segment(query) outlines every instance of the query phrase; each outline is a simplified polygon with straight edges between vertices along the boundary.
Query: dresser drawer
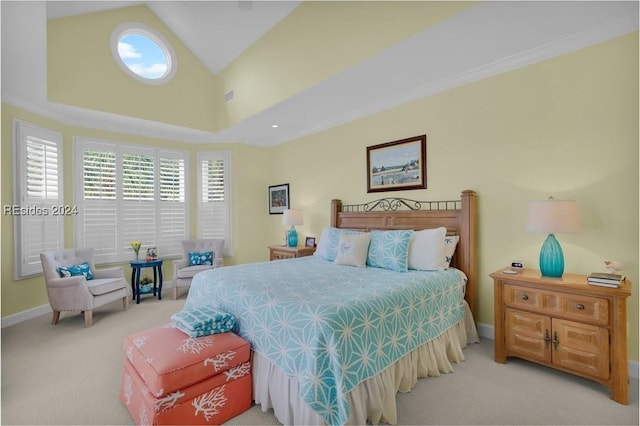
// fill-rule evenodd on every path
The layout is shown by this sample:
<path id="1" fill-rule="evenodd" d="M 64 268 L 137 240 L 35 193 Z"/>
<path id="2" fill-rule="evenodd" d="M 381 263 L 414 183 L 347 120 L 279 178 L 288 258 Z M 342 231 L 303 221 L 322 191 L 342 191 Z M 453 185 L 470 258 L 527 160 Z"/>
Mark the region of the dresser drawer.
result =
<path id="1" fill-rule="evenodd" d="M 595 297 L 548 291 L 527 287 L 509 284 L 505 284 L 504 289 L 504 301 L 505 305 L 516 308 L 547 314 L 551 314 L 594 324 L 603 325 L 607 325 L 609 321 L 609 317 L 608 300 Z"/>
<path id="2" fill-rule="evenodd" d="M 295 253 L 280 251 L 273 250 L 271 253 L 271 259 L 269 260 L 276 260 L 291 259 L 296 258 L 296 254 Z"/>
<path id="3" fill-rule="evenodd" d="M 607 325 L 609 322 L 609 305 L 607 300 L 595 297 L 570 294 L 565 294 L 563 297 L 563 313 L 565 317 L 576 320 L 601 325 Z"/>
<path id="4" fill-rule="evenodd" d="M 508 284 L 504 285 L 504 303 L 508 306 L 516 308 L 548 314 L 558 314 L 563 312 L 563 302 L 561 294 L 554 292 L 549 292 L 533 288 Z"/>

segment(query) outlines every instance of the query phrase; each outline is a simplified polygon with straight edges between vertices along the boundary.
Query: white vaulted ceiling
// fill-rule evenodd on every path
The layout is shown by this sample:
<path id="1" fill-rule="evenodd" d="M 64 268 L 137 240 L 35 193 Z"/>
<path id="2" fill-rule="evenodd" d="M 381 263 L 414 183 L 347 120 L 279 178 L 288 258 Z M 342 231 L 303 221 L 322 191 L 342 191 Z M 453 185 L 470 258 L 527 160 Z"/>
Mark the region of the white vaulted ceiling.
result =
<path id="1" fill-rule="evenodd" d="M 252 44 L 260 38 L 298 5 L 299 1 L 158 1 L 151 2 L 133 1 L 115 2 L 111 1 L 48 1 L 47 6 L 47 18 L 49 19 L 88 13 L 115 8 L 146 4 L 190 49 L 212 73 L 217 74 Z"/>
<path id="2" fill-rule="evenodd" d="M 638 2 L 576 2 L 482 2 L 445 21 L 399 43 L 219 133 L 212 133 L 51 103 L 46 100 L 46 19 L 87 13 L 118 7 L 146 4 L 215 75 L 219 72 L 294 9 L 301 2 L 273 1 L 228 2 L 210 1 L 186 2 L 173 1 L 145 2 L 116 1 L 108 2 L 57 1 L 51 2 L 2 2 L 2 100 L 70 124 L 102 128 L 147 136 L 201 142 L 240 142 L 263 146 L 272 146 L 454 87 L 567 53 L 638 30 Z M 280 123 L 278 131 L 264 133 L 272 123 Z"/>

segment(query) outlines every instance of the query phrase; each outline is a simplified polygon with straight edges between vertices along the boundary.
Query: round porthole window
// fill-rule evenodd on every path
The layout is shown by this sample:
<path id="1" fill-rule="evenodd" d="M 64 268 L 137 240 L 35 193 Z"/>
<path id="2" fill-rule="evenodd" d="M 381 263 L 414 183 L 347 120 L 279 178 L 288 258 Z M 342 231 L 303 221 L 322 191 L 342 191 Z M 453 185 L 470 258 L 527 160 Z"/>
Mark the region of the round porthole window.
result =
<path id="1" fill-rule="evenodd" d="M 158 85 L 166 83 L 172 79 L 176 71 L 176 60 L 174 50 L 160 33 L 145 25 L 137 23 L 128 23 L 118 26 L 113 32 L 111 38 L 111 49 L 116 61 L 125 72 L 142 83 Z"/>

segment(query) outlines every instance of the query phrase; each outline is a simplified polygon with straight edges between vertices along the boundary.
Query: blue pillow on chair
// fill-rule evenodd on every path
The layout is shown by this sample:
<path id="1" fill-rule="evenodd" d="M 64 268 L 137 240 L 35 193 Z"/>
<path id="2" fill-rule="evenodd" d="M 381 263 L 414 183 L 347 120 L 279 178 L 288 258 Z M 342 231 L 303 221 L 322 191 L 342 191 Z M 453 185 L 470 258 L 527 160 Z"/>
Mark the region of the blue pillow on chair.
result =
<path id="1" fill-rule="evenodd" d="M 59 273 L 61 278 L 76 276 L 80 276 L 81 275 L 85 276 L 86 280 L 93 280 L 93 275 L 90 269 L 88 262 L 84 262 L 79 265 L 66 266 L 58 267 L 57 269 Z"/>
<path id="2" fill-rule="evenodd" d="M 214 252 L 210 251 L 208 252 L 189 252 L 189 266 L 200 265 L 212 265 L 213 263 Z"/>

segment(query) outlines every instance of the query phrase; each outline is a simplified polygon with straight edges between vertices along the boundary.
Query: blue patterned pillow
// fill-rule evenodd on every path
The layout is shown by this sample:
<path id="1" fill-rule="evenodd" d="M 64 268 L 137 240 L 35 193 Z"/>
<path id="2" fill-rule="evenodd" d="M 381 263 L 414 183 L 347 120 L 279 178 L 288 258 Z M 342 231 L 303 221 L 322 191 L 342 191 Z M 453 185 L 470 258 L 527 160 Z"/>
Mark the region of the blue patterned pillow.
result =
<path id="1" fill-rule="evenodd" d="M 90 269 L 88 262 L 84 262 L 78 265 L 66 266 L 58 267 L 57 270 L 61 278 L 83 275 L 87 280 L 93 280 L 93 275 Z"/>
<path id="2" fill-rule="evenodd" d="M 189 266 L 200 265 L 212 265 L 213 263 L 214 252 L 210 251 L 211 252 L 189 252 Z"/>
<path id="3" fill-rule="evenodd" d="M 340 235 L 353 235 L 363 233 L 360 231 L 330 227 L 325 227 L 322 233 L 316 250 L 314 254 L 328 261 L 335 261 L 338 251 L 338 246 Z"/>
<path id="4" fill-rule="evenodd" d="M 409 243 L 414 230 L 398 230 L 396 231 L 371 231 L 371 240 L 367 260 L 367 265 L 402 272 L 408 271 L 408 257 Z"/>

